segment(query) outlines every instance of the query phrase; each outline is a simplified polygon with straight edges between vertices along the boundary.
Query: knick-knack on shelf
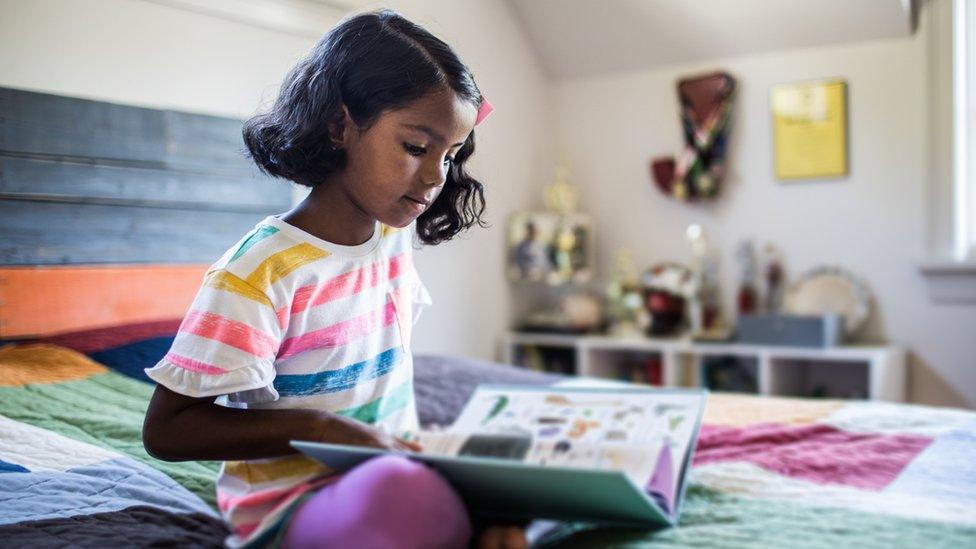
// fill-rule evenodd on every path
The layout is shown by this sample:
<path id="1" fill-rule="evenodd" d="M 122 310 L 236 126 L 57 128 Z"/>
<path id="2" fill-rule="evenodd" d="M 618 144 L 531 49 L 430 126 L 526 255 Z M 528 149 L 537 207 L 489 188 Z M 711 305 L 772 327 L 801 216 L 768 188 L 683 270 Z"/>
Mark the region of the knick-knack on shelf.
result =
<path id="1" fill-rule="evenodd" d="M 694 223 L 687 228 L 686 235 L 691 245 L 693 254 L 695 258 L 692 267 L 695 276 L 697 280 L 697 291 L 690 305 L 690 314 L 692 333 L 704 332 L 718 327 L 722 322 L 720 311 L 720 292 L 718 274 L 718 259 L 716 250 L 709 245 L 707 237 L 701 226 Z"/>
<path id="2" fill-rule="evenodd" d="M 765 280 L 765 312 L 770 313 L 775 313 L 780 311 L 782 303 L 783 289 L 785 275 L 780 252 L 772 243 L 767 243 L 763 249 L 764 276 Z"/>
<path id="3" fill-rule="evenodd" d="M 736 302 L 738 315 L 748 314 L 756 312 L 758 307 L 758 294 L 756 288 L 756 274 L 757 276 L 755 249 L 752 240 L 743 240 L 736 249 L 736 259 L 739 265 L 740 273 L 739 287 Z"/>

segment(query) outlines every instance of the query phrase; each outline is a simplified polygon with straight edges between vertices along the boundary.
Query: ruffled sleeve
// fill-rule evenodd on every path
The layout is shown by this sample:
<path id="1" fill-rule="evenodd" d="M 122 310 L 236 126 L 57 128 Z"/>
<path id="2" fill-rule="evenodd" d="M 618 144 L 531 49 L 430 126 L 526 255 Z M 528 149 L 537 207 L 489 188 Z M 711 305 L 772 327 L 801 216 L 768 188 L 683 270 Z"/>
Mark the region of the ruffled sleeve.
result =
<path id="1" fill-rule="evenodd" d="M 208 273 L 185 318 L 169 351 L 162 360 L 145 372 L 151 379 L 175 392 L 193 397 L 202 397 L 227 395 L 230 402 L 257 402 L 277 400 L 278 395 L 273 386 L 275 375 L 274 361 L 283 335 L 283 329 L 270 299 L 262 292 L 226 270 L 216 270 Z"/>

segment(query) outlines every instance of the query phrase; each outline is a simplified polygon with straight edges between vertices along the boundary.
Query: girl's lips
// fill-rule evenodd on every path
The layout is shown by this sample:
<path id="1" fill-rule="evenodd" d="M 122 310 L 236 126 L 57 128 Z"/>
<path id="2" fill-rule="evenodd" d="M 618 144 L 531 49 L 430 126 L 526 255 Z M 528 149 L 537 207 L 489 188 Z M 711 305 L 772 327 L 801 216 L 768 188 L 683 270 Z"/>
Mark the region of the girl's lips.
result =
<path id="1" fill-rule="evenodd" d="M 428 204 L 408 196 L 403 196 L 408 206 L 413 210 L 419 213 L 421 213 L 427 208 Z"/>
<path id="2" fill-rule="evenodd" d="M 414 198 L 414 197 L 407 195 L 404 197 L 413 202 L 415 202 L 421 204 L 425 206 L 429 205 L 430 200 L 422 199 Z"/>

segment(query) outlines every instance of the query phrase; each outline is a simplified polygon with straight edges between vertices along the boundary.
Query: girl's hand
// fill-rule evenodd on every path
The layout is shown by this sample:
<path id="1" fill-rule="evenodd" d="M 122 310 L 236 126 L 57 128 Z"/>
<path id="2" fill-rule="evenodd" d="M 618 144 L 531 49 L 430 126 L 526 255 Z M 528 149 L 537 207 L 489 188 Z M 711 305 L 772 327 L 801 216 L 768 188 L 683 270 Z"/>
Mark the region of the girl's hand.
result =
<path id="1" fill-rule="evenodd" d="M 393 436 L 385 431 L 356 420 L 333 414 L 328 414 L 322 423 L 322 427 L 315 435 L 314 440 L 327 443 L 371 447 L 401 451 L 418 452 L 422 449 L 420 445 L 414 442 L 409 442 Z"/>
<path id="2" fill-rule="evenodd" d="M 517 526 L 510 526 L 497 525 L 490 526 L 483 530 L 476 543 L 477 549 L 527 549 L 528 545 L 524 528 Z"/>

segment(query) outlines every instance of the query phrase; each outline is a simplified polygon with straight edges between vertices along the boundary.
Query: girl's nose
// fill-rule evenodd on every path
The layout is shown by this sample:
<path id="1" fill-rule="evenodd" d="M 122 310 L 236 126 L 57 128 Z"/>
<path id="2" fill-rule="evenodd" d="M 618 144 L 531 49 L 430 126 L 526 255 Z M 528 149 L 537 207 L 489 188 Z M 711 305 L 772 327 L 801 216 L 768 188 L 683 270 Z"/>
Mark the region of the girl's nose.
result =
<path id="1" fill-rule="evenodd" d="M 447 174 L 448 166 L 442 163 L 434 163 L 432 162 L 425 166 L 424 172 L 422 175 L 422 182 L 428 186 L 440 186 L 445 183 Z"/>

